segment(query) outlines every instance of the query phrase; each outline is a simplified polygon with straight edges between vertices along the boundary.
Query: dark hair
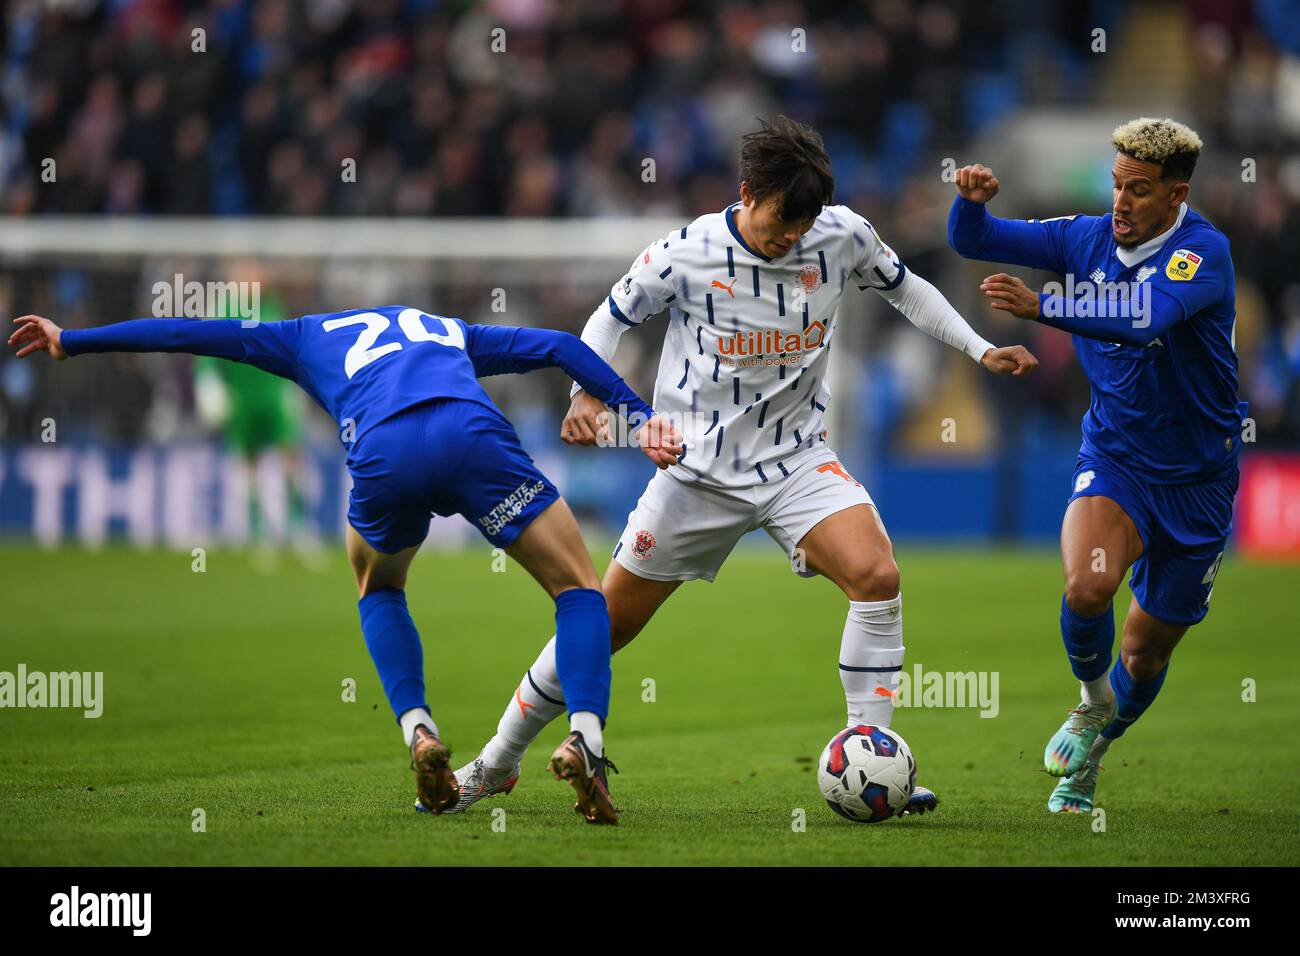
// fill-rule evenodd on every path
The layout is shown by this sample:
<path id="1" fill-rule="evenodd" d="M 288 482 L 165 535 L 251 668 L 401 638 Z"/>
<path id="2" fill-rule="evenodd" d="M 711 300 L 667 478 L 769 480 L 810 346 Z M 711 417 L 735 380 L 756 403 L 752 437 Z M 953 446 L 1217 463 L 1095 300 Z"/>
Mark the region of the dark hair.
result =
<path id="1" fill-rule="evenodd" d="M 1193 173 L 1197 163 L 1199 152 L 1184 151 L 1172 153 L 1160 164 L 1162 169 L 1161 178 L 1166 181 L 1175 182 L 1189 181 Z"/>
<path id="2" fill-rule="evenodd" d="M 1199 152 L 1191 151 L 1173 152 L 1163 160 L 1147 160 L 1120 147 L 1118 153 L 1139 161 L 1152 163 L 1161 167 L 1160 180 L 1174 183 L 1190 181 L 1198 160 Z"/>
<path id="3" fill-rule="evenodd" d="M 774 196 L 781 196 L 777 214 L 784 222 L 797 222 L 816 218 L 833 197 L 834 180 L 822 137 L 810 127 L 779 114 L 771 124 L 760 119 L 761 129 L 742 136 L 739 165 L 740 180 L 747 183 L 750 194 L 759 202 Z"/>

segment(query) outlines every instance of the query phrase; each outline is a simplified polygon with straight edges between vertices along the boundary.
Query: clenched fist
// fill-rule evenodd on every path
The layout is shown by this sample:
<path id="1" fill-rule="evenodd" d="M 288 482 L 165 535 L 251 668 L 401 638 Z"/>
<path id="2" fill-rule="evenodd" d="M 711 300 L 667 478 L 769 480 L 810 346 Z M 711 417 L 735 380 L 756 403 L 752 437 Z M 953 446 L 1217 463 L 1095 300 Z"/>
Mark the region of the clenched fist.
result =
<path id="1" fill-rule="evenodd" d="M 981 360 L 981 364 L 990 371 L 996 374 L 1008 374 L 1018 377 L 1032 374 L 1039 364 L 1037 358 L 1025 347 L 1017 345 L 998 348 L 987 349 Z"/>
<path id="2" fill-rule="evenodd" d="M 977 164 L 963 167 L 957 170 L 955 176 L 955 184 L 960 196 L 965 199 L 980 203 L 986 203 L 997 195 L 999 188 L 999 183 L 992 170 L 982 165 Z"/>
<path id="3" fill-rule="evenodd" d="M 610 413 L 604 403 L 583 391 L 578 391 L 571 400 L 571 406 L 562 423 L 561 436 L 566 443 L 592 446 L 601 441 L 609 441 L 609 431 Z"/>

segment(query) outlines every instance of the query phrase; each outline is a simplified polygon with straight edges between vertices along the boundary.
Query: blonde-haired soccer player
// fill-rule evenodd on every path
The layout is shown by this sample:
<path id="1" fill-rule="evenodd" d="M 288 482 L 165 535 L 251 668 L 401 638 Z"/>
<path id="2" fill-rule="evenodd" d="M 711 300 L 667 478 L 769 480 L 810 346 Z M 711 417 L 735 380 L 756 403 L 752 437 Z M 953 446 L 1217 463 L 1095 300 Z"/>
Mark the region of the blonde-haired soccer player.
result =
<path id="1" fill-rule="evenodd" d="M 1229 536 L 1238 476 L 1237 457 L 1245 406 L 1237 402 L 1234 272 L 1227 239 L 1185 201 L 1202 144 L 1198 134 L 1175 120 L 1143 117 L 1114 129 L 1113 210 L 1105 216 L 1072 215 L 1043 221 L 998 220 L 985 210 L 1001 186 L 991 170 L 977 165 L 959 169 L 949 231 L 952 248 L 968 258 L 1014 263 L 1066 275 L 1074 297 L 1032 292 L 1020 279 L 1004 274 L 989 276 L 981 287 L 996 309 L 1069 331 L 1093 391 L 1060 538 L 1065 580 L 1059 624 L 1070 665 L 1081 685 L 1082 699 L 1045 747 L 1045 769 L 1060 779 L 1048 801 L 1052 812 L 1092 810 L 1101 756 L 1153 702 L 1163 683 L 1174 648 L 1191 626 L 1204 619 Z M 1120 656 L 1111 668 L 1114 638 L 1113 598 L 1130 566 L 1133 597 L 1124 623 Z"/>

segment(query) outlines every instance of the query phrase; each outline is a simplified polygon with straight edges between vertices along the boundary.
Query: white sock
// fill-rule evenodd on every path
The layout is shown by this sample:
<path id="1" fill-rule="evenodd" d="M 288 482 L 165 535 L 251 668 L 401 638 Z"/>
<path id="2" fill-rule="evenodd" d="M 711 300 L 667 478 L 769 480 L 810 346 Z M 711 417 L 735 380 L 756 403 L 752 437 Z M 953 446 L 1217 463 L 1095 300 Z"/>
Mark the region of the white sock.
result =
<path id="1" fill-rule="evenodd" d="M 849 727 L 861 724 L 888 726 L 892 719 L 897 678 L 901 670 L 905 650 L 902 640 L 901 593 L 888 601 L 868 602 L 851 601 L 843 634 L 839 660 L 840 674 L 846 697 Z"/>
<path id="2" fill-rule="evenodd" d="M 1089 705 L 1108 706 L 1114 701 L 1115 697 L 1108 672 L 1093 680 L 1080 682 L 1083 702 Z"/>
<path id="3" fill-rule="evenodd" d="M 1114 740 L 1099 734 L 1095 739 L 1089 750 L 1088 760 L 1099 762 L 1109 749 Z"/>
<path id="4" fill-rule="evenodd" d="M 399 721 L 405 742 L 409 749 L 413 740 L 416 727 L 422 724 L 430 728 L 435 736 L 439 735 L 437 727 L 428 710 L 423 708 L 413 708 L 406 711 L 400 716 Z"/>
<path id="5" fill-rule="evenodd" d="M 556 638 L 552 637 L 522 680 L 499 721 L 496 733 L 484 748 L 482 754 L 485 765 L 491 768 L 511 768 L 521 761 L 529 746 L 551 721 L 566 711 L 556 665 Z"/>
<path id="6" fill-rule="evenodd" d="M 598 757 L 603 756 L 603 735 L 600 719 L 595 713 L 587 711 L 581 711 L 571 714 L 570 725 L 571 731 L 582 733 L 586 746 Z"/>

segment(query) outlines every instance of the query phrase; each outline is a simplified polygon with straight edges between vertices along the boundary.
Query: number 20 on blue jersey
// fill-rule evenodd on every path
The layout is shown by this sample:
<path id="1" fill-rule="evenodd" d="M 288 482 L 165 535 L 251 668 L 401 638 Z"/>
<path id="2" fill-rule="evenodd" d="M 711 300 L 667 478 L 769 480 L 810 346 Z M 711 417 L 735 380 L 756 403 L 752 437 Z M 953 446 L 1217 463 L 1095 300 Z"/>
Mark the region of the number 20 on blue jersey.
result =
<path id="1" fill-rule="evenodd" d="M 327 332 L 358 325 L 364 326 L 345 358 L 345 372 L 349 381 L 361 369 L 385 355 L 402 350 L 403 343 L 396 341 L 376 346 L 378 339 L 391 326 L 391 319 L 377 312 L 363 312 L 352 315 L 325 320 L 321 327 Z M 431 316 L 412 308 L 400 311 L 396 321 L 409 342 L 432 342 L 464 351 L 465 341 L 463 329 L 455 322 L 440 316 Z M 432 320 L 445 328 L 444 332 L 431 331 L 425 324 L 425 320 Z"/>

